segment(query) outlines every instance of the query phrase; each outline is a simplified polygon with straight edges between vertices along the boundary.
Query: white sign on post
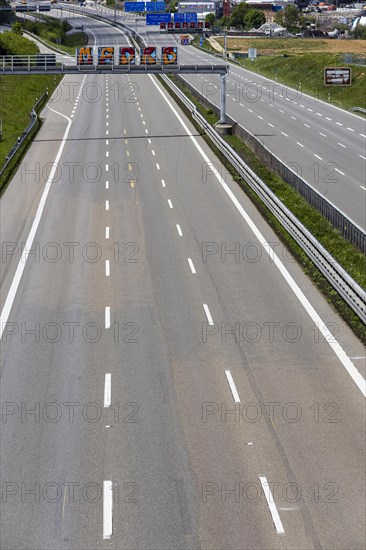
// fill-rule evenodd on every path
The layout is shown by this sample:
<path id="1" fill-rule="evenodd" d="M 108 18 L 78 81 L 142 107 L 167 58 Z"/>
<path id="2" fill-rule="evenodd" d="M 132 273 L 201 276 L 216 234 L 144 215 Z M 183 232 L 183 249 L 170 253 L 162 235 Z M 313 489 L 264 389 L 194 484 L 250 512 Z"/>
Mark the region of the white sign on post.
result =
<path id="1" fill-rule="evenodd" d="M 254 60 L 257 56 L 257 49 L 255 48 L 248 48 L 248 56 L 253 62 Z"/>

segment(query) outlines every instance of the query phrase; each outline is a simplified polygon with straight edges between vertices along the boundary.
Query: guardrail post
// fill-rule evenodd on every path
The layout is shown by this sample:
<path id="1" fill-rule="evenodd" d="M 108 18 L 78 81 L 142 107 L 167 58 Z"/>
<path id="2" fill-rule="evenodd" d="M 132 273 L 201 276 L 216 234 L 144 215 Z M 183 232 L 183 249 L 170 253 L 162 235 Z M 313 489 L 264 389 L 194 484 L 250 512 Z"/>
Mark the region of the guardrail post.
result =
<path id="1" fill-rule="evenodd" d="M 221 74 L 220 77 L 220 117 L 219 124 L 226 124 L 226 74 Z"/>

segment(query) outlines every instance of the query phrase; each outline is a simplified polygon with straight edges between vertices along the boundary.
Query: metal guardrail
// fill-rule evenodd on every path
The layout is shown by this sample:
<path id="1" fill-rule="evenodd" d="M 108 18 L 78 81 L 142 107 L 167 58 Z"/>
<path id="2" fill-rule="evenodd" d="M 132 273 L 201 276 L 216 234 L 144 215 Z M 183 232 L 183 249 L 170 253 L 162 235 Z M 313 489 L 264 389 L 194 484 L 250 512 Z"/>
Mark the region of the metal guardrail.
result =
<path id="1" fill-rule="evenodd" d="M 9 164 L 12 159 L 17 152 L 19 148 L 22 144 L 33 128 L 38 117 L 36 110 L 39 105 L 43 100 L 44 98 L 48 96 L 48 90 L 42 94 L 42 95 L 37 101 L 34 106 L 30 114 L 31 120 L 27 127 L 23 132 L 6 157 L 6 161 L 0 171 L 0 189 L 1 187 L 1 178 Z"/>
<path id="2" fill-rule="evenodd" d="M 366 109 L 361 107 L 353 107 L 349 109 L 352 112 L 356 112 L 356 111 L 360 112 L 364 114 L 366 114 Z"/>
<path id="3" fill-rule="evenodd" d="M 264 143 L 228 115 L 226 115 L 227 122 L 233 127 L 234 131 L 265 164 L 298 192 L 306 201 L 320 212 L 344 238 L 350 242 L 362 252 L 366 254 L 366 234 L 364 230 L 354 222 L 342 211 L 323 195 L 302 178 L 301 173 L 301 167 L 298 167 L 299 171 L 296 170 L 296 163 L 292 163 L 293 168 L 285 163 L 264 145 Z M 191 85 L 188 81 L 184 80 L 184 84 L 207 106 L 211 109 L 219 116 L 220 112 L 218 107 L 208 99 L 203 97 L 199 91 Z"/>
<path id="4" fill-rule="evenodd" d="M 195 106 L 173 82 L 165 75 L 162 78 L 188 109 L 194 118 L 220 151 L 229 161 L 244 180 L 261 199 L 271 212 L 318 268 L 333 287 L 366 325 L 366 293 L 349 275 L 345 270 L 326 250 L 317 240 L 264 183 L 244 162 L 197 110 Z"/>

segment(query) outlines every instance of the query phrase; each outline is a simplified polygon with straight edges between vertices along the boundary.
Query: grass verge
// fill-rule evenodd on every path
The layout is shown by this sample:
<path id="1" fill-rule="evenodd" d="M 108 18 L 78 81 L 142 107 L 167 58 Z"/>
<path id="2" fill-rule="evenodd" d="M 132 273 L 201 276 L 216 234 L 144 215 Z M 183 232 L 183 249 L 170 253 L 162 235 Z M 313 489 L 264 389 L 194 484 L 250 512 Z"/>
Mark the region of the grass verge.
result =
<path id="1" fill-rule="evenodd" d="M 50 97 L 56 87 L 62 79 L 62 75 L 55 76 L 51 75 L 7 75 L 5 76 L 0 76 L 0 117 L 3 122 L 3 140 L 0 144 L 0 168 L 4 165 L 8 153 L 24 130 L 28 125 L 30 121 L 30 113 L 36 101 L 48 88 Z M 41 124 L 39 119 L 30 134 L 24 142 L 8 166 L 0 181 L 0 194 L 4 191 L 19 163 L 39 129 Z M 38 112 L 40 112 L 45 102 L 38 107 Z"/>
<path id="2" fill-rule="evenodd" d="M 341 236 L 319 212 L 312 207 L 290 186 L 261 163 L 248 147 L 237 136 L 226 136 L 225 138 L 232 147 L 294 214 L 325 247 L 332 255 L 362 287 L 366 288 L 366 260 L 363 254 L 357 250 Z M 342 317 L 361 341 L 366 345 L 366 334 L 364 324 L 333 288 L 305 253 L 235 170 L 227 160 L 212 143 L 195 121 L 191 117 L 189 111 L 174 95 L 161 79 L 163 85 L 179 104 L 196 128 L 236 181 L 275 232 L 279 238 L 287 247 L 302 267 L 304 271 L 311 279 L 314 285 L 322 292 L 326 299 Z M 174 76 L 169 77 L 180 87 L 210 124 L 217 123 L 217 118 L 211 109 L 207 110 L 183 83 Z"/>
<path id="3" fill-rule="evenodd" d="M 349 109 L 354 106 L 366 108 L 366 67 L 361 65 L 345 63 L 343 53 L 334 53 L 321 51 L 321 43 L 329 41 L 314 41 L 320 50 L 308 53 L 300 53 L 299 49 L 294 50 L 294 46 L 286 46 L 286 40 L 278 39 L 274 40 L 258 39 L 246 40 L 245 44 L 251 44 L 251 47 L 258 47 L 258 56 L 253 63 L 249 58 L 241 58 L 237 60 L 245 69 L 261 75 L 298 90 L 301 82 L 301 91 L 309 95 L 335 105 L 344 109 Z M 352 73 L 352 82 L 350 86 L 324 86 L 324 67 L 351 67 Z M 313 48 L 311 39 L 294 41 L 298 49 L 301 42 L 305 44 L 302 52 L 307 52 L 309 48 Z M 259 55 L 268 42 L 274 43 L 276 47 L 271 54 Z M 203 48 L 215 51 L 209 41 L 204 41 Z M 352 41 L 351 45 L 346 41 L 351 49 L 354 43 L 362 43 L 365 41 Z M 218 38 L 217 43 L 222 39 Z"/>

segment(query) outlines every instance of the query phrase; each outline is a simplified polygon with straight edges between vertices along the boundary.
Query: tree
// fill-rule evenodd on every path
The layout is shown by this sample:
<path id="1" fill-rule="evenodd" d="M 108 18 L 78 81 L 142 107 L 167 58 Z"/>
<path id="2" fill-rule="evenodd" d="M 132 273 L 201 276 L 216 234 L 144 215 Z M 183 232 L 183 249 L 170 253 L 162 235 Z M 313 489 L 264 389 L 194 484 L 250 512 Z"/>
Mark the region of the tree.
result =
<path id="1" fill-rule="evenodd" d="M 19 22 L 15 22 L 12 26 L 12 32 L 19 35 L 23 35 L 23 31 L 22 26 Z"/>
<path id="2" fill-rule="evenodd" d="M 254 9 L 250 9 L 246 15 L 244 20 L 245 24 L 245 28 L 249 30 L 253 28 L 257 29 L 266 22 L 266 18 L 264 13 L 262 12 L 264 11 Z"/>
<path id="3" fill-rule="evenodd" d="M 297 7 L 293 5 L 287 5 L 284 9 L 277 12 L 274 19 L 275 23 L 276 23 L 284 27 L 289 31 L 297 31 L 300 18 L 300 13 Z"/>
<path id="4" fill-rule="evenodd" d="M 170 13 L 174 13 L 177 12 L 178 6 L 178 0 L 172 0 L 168 3 L 170 4 L 166 4 L 166 8 L 165 11 Z"/>
<path id="5" fill-rule="evenodd" d="M 216 17 L 214 13 L 208 13 L 205 18 L 205 21 L 208 22 L 213 26 L 216 20 Z"/>
<path id="6" fill-rule="evenodd" d="M 233 27 L 237 28 L 244 27 L 245 25 L 245 17 L 247 14 L 250 8 L 249 7 L 245 2 L 242 2 L 236 6 L 232 12 L 230 16 L 230 25 Z"/>
<path id="7" fill-rule="evenodd" d="M 216 21 L 216 26 L 219 27 L 229 27 L 230 23 L 230 18 L 227 16 L 223 16 L 222 18 Z"/>

